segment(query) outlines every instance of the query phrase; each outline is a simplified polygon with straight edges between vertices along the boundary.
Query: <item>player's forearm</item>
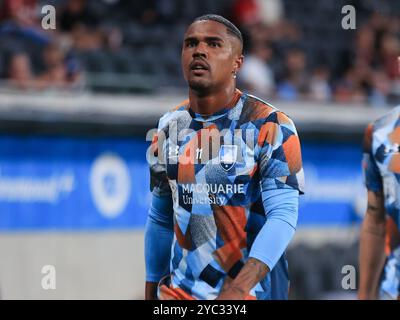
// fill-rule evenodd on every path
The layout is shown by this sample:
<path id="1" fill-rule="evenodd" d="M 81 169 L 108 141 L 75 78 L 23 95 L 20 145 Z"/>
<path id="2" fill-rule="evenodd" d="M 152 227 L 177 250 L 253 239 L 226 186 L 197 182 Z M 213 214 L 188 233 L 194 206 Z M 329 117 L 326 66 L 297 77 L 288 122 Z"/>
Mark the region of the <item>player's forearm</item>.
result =
<path id="1" fill-rule="evenodd" d="M 173 238 L 173 234 L 172 209 L 170 208 L 171 200 L 167 197 L 159 197 L 153 196 L 152 205 L 150 209 L 145 229 L 145 252 L 146 280 L 146 298 L 155 297 L 158 281 L 169 272 L 170 255 Z"/>
<path id="2" fill-rule="evenodd" d="M 173 236 L 173 230 L 165 226 L 161 225 L 149 218 L 146 224 L 145 233 L 145 254 L 146 276 L 146 282 L 157 282 L 165 275 L 169 272 L 170 255 Z"/>
<path id="3" fill-rule="evenodd" d="M 360 269 L 360 282 L 358 295 L 360 299 L 378 299 L 378 290 L 379 278 L 384 264 L 385 258 L 384 245 L 385 247 L 385 231 L 386 225 L 384 219 L 378 219 L 373 215 L 367 213 L 361 228 L 359 261 Z"/>
<path id="4" fill-rule="evenodd" d="M 273 267 L 282 255 L 294 234 L 297 221 L 298 203 L 298 198 L 299 194 L 297 190 L 287 189 L 263 191 L 263 202 L 267 215 L 267 220 L 259 232 L 252 245 L 248 260 L 236 278 L 231 282 L 226 282 L 220 294 L 220 299 L 244 299 L 255 285 L 262 280 Z"/>
<path id="5" fill-rule="evenodd" d="M 297 190 L 285 189 L 278 189 L 263 192 L 264 204 L 267 213 L 267 217 L 266 221 L 257 235 L 251 247 L 249 256 L 263 262 L 272 270 L 282 256 L 294 235 L 296 230 L 298 213 L 298 200 L 299 194 Z"/>
<path id="6" fill-rule="evenodd" d="M 259 282 L 263 279 L 270 270 L 266 264 L 254 258 L 249 258 L 245 264 L 242 269 L 234 280 L 228 284 L 224 285 L 217 300 L 241 300 L 245 299 L 248 295 L 250 290 Z"/>

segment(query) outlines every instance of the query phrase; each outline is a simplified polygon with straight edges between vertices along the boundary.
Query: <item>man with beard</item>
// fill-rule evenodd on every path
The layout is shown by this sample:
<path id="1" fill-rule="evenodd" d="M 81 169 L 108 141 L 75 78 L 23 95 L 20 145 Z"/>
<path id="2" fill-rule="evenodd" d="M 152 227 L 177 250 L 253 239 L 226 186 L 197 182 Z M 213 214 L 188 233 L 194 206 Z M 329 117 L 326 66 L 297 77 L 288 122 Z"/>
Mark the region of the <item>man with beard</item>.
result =
<path id="1" fill-rule="evenodd" d="M 303 189 L 303 174 L 300 144 L 294 124 L 287 116 L 267 103 L 236 88 L 236 75 L 243 63 L 244 58 L 242 54 L 243 42 L 240 31 L 227 19 L 216 15 L 205 15 L 194 20 L 185 33 L 182 51 L 182 66 L 185 79 L 189 87 L 189 98 L 160 119 L 157 133 L 151 147 L 154 156 L 150 160 L 152 202 L 145 230 L 146 299 L 287 299 L 289 286 L 288 271 L 285 250 L 295 231 L 298 213 L 298 198 Z"/>

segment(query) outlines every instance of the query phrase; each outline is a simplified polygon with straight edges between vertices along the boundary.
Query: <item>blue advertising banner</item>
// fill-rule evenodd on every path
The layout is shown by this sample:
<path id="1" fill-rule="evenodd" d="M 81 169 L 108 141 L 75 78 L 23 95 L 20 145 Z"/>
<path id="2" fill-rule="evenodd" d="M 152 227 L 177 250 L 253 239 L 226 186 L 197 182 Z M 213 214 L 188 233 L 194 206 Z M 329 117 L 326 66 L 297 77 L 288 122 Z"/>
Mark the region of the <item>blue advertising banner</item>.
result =
<path id="1" fill-rule="evenodd" d="M 360 222 L 364 214 L 367 204 L 367 194 L 364 186 L 361 165 L 362 154 L 361 145 L 356 144 L 330 143 L 302 143 L 303 162 L 305 174 L 305 195 L 300 198 L 299 219 L 299 225 L 315 226 L 338 225 L 349 225 Z"/>
<path id="2" fill-rule="evenodd" d="M 142 141 L 127 139 L 87 139 L 48 137 L 9 137 L 1 136 L 0 141 L 0 230 L 33 229 L 54 229 L 69 230 L 74 229 L 121 228 L 140 227 L 144 226 L 149 200 L 149 175 L 146 160 L 146 144 Z"/>
<path id="3" fill-rule="evenodd" d="M 0 231 L 29 230 L 80 230 L 140 228 L 144 226 L 150 201 L 149 184 L 149 172 L 146 158 L 147 142 L 139 139 L 74 138 L 22 136 L 0 136 Z M 303 143 L 303 156 L 306 179 L 306 193 L 301 200 L 299 218 L 299 226 L 348 225 L 359 221 L 365 205 L 365 193 L 362 183 L 360 146 L 352 144 L 343 144 Z"/>

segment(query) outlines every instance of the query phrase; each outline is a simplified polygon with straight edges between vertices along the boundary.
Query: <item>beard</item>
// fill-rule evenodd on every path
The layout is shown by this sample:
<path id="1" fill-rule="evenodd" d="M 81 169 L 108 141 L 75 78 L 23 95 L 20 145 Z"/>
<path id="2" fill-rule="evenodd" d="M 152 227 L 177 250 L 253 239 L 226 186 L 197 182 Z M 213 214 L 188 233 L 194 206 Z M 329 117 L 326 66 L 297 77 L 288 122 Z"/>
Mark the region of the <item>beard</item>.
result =
<path id="1" fill-rule="evenodd" d="M 191 90 L 195 91 L 198 95 L 202 96 L 206 95 L 211 91 L 212 85 L 210 82 L 204 79 L 192 79 L 188 81 L 188 85 Z"/>

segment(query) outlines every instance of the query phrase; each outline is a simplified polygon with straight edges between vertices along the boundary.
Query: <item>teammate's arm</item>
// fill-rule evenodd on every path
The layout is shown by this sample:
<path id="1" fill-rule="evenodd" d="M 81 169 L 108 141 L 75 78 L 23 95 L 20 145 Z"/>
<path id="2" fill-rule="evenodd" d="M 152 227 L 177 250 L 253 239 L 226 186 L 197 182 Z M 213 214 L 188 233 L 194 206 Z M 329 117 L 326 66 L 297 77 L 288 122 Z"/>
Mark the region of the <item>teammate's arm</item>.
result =
<path id="1" fill-rule="evenodd" d="M 145 297 L 146 300 L 150 300 L 157 299 L 157 286 L 160 279 L 165 275 L 169 273 L 170 254 L 173 236 L 173 217 L 172 200 L 171 196 L 157 196 L 153 194 L 152 203 L 147 220 L 145 231 L 145 256 L 146 274 Z"/>
<path id="2" fill-rule="evenodd" d="M 360 281 L 358 295 L 359 299 L 378 299 L 378 293 L 379 278 L 385 261 L 385 242 L 386 224 L 384 204 L 383 183 L 379 168 L 373 155 L 372 148 L 374 125 L 370 123 L 365 130 L 363 142 L 363 158 L 362 165 L 365 185 L 368 191 L 368 201 L 366 213 L 361 227 L 359 255 Z"/>
<path id="3" fill-rule="evenodd" d="M 366 214 L 361 228 L 359 261 L 360 271 L 360 282 L 358 295 L 359 299 L 378 299 L 378 291 L 379 279 L 385 260 L 385 253 L 384 249 L 385 245 L 385 239 L 386 223 L 383 196 L 382 191 L 368 191 L 368 204 Z"/>

